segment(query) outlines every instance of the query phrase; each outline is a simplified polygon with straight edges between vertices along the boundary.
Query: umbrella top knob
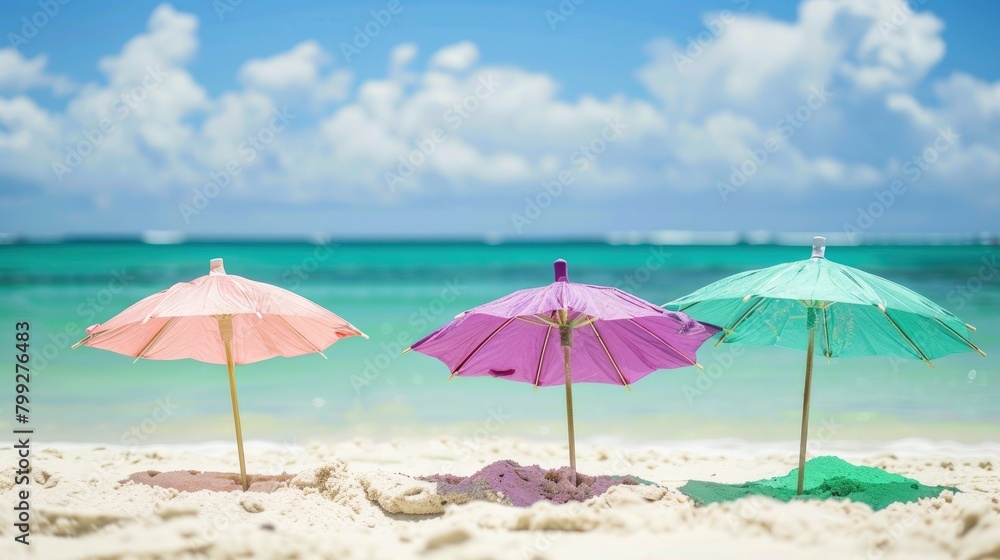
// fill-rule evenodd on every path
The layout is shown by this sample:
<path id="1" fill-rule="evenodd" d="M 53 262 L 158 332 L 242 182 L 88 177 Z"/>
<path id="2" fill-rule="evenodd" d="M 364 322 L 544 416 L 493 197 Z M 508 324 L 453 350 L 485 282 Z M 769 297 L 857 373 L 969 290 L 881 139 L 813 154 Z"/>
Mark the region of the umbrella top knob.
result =
<path id="1" fill-rule="evenodd" d="M 223 258 L 215 258 L 210 260 L 210 275 L 222 275 L 227 274 L 223 266 Z"/>
<path id="2" fill-rule="evenodd" d="M 562 259 L 559 259 L 554 262 L 554 273 L 555 281 L 560 282 L 568 282 L 568 266 L 566 261 Z"/>
<path id="3" fill-rule="evenodd" d="M 812 258 L 825 258 L 826 238 L 821 236 L 815 236 L 813 239 L 813 243 Z"/>

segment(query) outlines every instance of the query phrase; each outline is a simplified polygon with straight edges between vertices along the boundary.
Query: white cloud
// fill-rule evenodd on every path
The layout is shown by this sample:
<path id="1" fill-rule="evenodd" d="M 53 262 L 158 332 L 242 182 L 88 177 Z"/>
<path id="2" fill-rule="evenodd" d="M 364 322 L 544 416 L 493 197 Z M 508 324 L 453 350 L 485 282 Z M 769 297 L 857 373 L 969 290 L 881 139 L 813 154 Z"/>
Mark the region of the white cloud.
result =
<path id="1" fill-rule="evenodd" d="M 353 73 L 345 69 L 336 69 L 323 76 L 321 70 L 332 62 L 333 56 L 324 50 L 316 41 L 308 40 L 300 43 L 288 51 L 267 58 L 253 59 L 243 64 L 239 71 L 240 80 L 245 86 L 270 93 L 283 98 L 297 95 L 311 97 L 313 101 L 321 105 L 325 102 L 346 100 L 353 81 Z"/>
<path id="2" fill-rule="evenodd" d="M 104 57 L 97 63 L 107 82 L 85 84 L 68 102 L 64 111 L 50 115 L 52 125 L 57 131 L 49 144 L 9 154 L 31 168 L 31 173 L 40 176 L 39 183 L 47 187 L 93 193 L 93 197 L 107 196 L 106 190 L 142 190 L 163 192 L 193 179 L 199 174 L 192 166 L 201 160 L 200 141 L 197 130 L 188 120 L 210 109 L 211 104 L 204 90 L 185 68 L 198 50 L 197 30 L 198 21 L 195 16 L 178 12 L 167 4 L 154 9 L 148 21 L 147 30 L 130 39 L 117 54 Z"/>
<path id="3" fill-rule="evenodd" d="M 737 108 L 746 113 L 757 115 L 774 114 L 799 103 L 810 87 L 824 85 L 840 88 L 856 88 L 863 93 L 874 94 L 887 89 L 906 88 L 919 80 L 943 57 L 944 44 L 940 36 L 942 22 L 930 13 L 910 14 L 904 24 L 888 28 L 895 9 L 908 9 L 904 0 L 853 0 L 838 2 L 807 0 L 800 4 L 797 21 L 785 22 L 743 13 L 707 15 L 705 26 L 719 30 L 707 43 L 678 44 L 669 40 L 654 41 L 648 48 L 653 60 L 639 71 L 639 79 L 662 100 L 671 113 L 698 117 L 719 110 Z"/>
<path id="4" fill-rule="evenodd" d="M 887 95 L 886 102 L 886 107 L 890 110 L 904 115 L 921 127 L 928 127 L 933 126 L 936 117 L 931 112 L 924 109 L 917 100 L 908 94 L 902 93 Z"/>
<path id="5" fill-rule="evenodd" d="M 48 58 L 44 55 L 40 55 L 30 60 L 23 57 L 21 53 L 12 48 L 0 49 L 0 91 L 11 91 L 22 92 L 34 88 L 47 88 L 59 95 L 67 94 L 75 90 L 75 86 L 66 76 L 55 76 L 47 74 L 45 70 Z"/>
<path id="6" fill-rule="evenodd" d="M 963 121 L 995 121 L 1000 118 L 1000 81 L 989 83 L 963 73 L 956 73 L 950 77 L 935 84 L 934 91 L 948 112 L 951 119 L 959 119 Z"/>
<path id="7" fill-rule="evenodd" d="M 566 171 L 573 173 L 573 195 L 608 196 L 630 189 L 715 189 L 747 156 L 777 134 L 778 118 L 809 113 L 752 179 L 754 189 L 792 192 L 820 188 L 858 188 L 883 183 L 893 172 L 893 145 L 861 155 L 849 149 L 851 138 L 885 122 L 905 122 L 919 131 L 917 143 L 932 139 L 938 125 L 960 127 L 964 139 L 941 165 L 939 173 L 956 177 L 977 167 L 976 177 L 1000 177 L 1000 87 L 960 73 L 934 85 L 935 103 L 920 103 L 913 91 L 943 54 L 940 20 L 927 12 L 896 14 L 903 0 L 805 0 L 791 23 L 743 13 L 735 14 L 708 45 L 694 51 L 665 38 L 652 42 L 638 76 L 650 95 L 566 96 L 556 76 L 511 65 L 481 65 L 477 45 L 467 41 L 439 49 L 424 66 L 417 65 L 418 46 L 408 42 L 391 49 L 383 75 L 357 82 L 316 40 L 304 40 L 286 51 L 247 61 L 234 73 L 239 85 L 211 97 L 187 69 L 199 50 L 197 18 L 163 4 L 150 15 L 147 29 L 127 42 L 119 52 L 99 60 L 103 83 L 83 84 L 62 110 L 44 110 L 22 92 L 34 87 L 57 87 L 44 72 L 45 57 L 26 58 L 0 50 L 0 92 L 14 90 L 17 97 L 0 97 L 0 162 L 5 172 L 54 190 L 87 192 L 89 187 L 160 192 L 182 202 L 234 158 L 245 166 L 226 196 L 280 199 L 292 192 L 296 200 L 384 200 L 454 191 L 526 192 Z M 51 168 L 105 118 L 115 125 L 83 163 L 58 179 Z M 241 159 L 239 146 L 267 129 L 277 110 L 297 114 L 292 125 L 267 134 L 272 138 L 251 163 Z M 445 136 L 396 190 L 389 188 L 386 177 L 437 132 Z M 815 86 L 829 86 L 832 98 L 812 107 Z M 155 88 L 146 88 L 151 72 L 158 76 Z M 622 129 L 609 138 L 609 122 Z M 145 88 L 142 100 L 134 101 L 135 92 Z"/>
<path id="8" fill-rule="evenodd" d="M 954 185 L 995 184 L 1000 174 L 1000 88 L 1000 81 L 989 83 L 969 75 L 959 72 L 937 82 L 933 86 L 935 106 L 922 104 L 911 94 L 900 94 L 887 99 L 887 108 L 903 116 L 916 131 L 915 136 L 922 146 L 931 146 L 943 129 L 949 129 L 959 136 L 958 144 L 941 155 L 941 160 L 935 164 L 933 172 Z"/>
<path id="9" fill-rule="evenodd" d="M 59 130 L 58 125 L 50 114 L 25 96 L 18 96 L 10 99 L 0 97 L 0 156 L 0 166 L 5 173 L 21 179 L 45 184 L 49 182 L 48 169 L 46 157 L 58 149 Z"/>
<path id="10" fill-rule="evenodd" d="M 242 81 L 249 86 L 270 90 L 310 87 L 316 83 L 320 67 L 326 64 L 330 58 L 316 41 L 309 40 L 298 44 L 289 51 L 267 58 L 250 60 L 241 67 L 239 74 Z"/>
<path id="11" fill-rule="evenodd" d="M 405 43 L 395 47 L 392 51 L 390 56 L 391 64 L 391 73 L 395 74 L 403 70 L 417 55 L 419 51 L 417 45 L 413 43 Z"/>
<path id="12" fill-rule="evenodd" d="M 347 99 L 354 81 L 354 74 L 348 70 L 337 70 L 332 72 L 325 78 L 314 86 L 313 92 L 314 99 L 321 102 L 326 101 L 334 101 L 338 102 Z"/>
<path id="13" fill-rule="evenodd" d="M 276 108 L 274 101 L 263 93 L 251 90 L 239 93 L 225 93 L 214 104 L 213 111 L 206 119 L 201 127 L 200 134 L 203 144 L 201 151 L 204 160 L 214 168 L 221 168 L 236 155 L 238 145 L 247 137 L 258 131 Z"/>
<path id="14" fill-rule="evenodd" d="M 474 64 L 479 59 L 479 51 L 475 44 L 469 41 L 465 41 L 440 49 L 431 57 L 430 66 L 436 68 L 459 72 L 466 70 Z"/>
<path id="15" fill-rule="evenodd" d="M 463 187 L 474 181 L 489 184 L 507 184 L 512 181 L 522 181 L 530 178 L 532 173 L 531 165 L 521 155 L 513 153 L 501 153 L 485 155 L 475 148 L 458 139 L 444 144 L 438 148 L 439 152 L 432 161 L 433 169 L 442 176 Z"/>
<path id="16" fill-rule="evenodd" d="M 154 10 L 148 21 L 148 31 L 139 35 L 128 41 L 119 54 L 102 58 L 99 62 L 99 67 L 107 75 L 110 86 L 131 86 L 145 75 L 148 68 L 158 65 L 166 67 L 181 67 L 188 63 L 197 52 L 199 44 L 196 34 L 198 26 L 197 16 L 178 12 L 168 4 L 162 4 Z"/>

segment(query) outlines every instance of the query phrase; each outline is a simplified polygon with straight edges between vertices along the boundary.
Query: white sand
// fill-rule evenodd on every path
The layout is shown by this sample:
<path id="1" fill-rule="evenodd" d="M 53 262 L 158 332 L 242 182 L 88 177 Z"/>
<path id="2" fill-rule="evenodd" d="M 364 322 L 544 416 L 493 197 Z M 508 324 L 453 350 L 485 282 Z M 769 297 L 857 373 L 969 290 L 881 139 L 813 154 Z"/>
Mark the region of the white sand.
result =
<path id="1" fill-rule="evenodd" d="M 631 474 L 659 483 L 663 488 L 618 486 L 589 502 L 516 508 L 481 502 L 442 505 L 432 486 L 392 474 L 421 475 L 443 472 L 467 475 L 500 458 L 555 468 L 565 463 L 565 445 L 494 439 L 478 443 L 451 438 L 382 442 L 360 441 L 292 447 L 250 443 L 246 451 L 250 473 L 298 475 L 272 492 L 187 492 L 117 481 L 139 471 L 236 471 L 236 452 L 228 446 L 120 447 L 36 444 L 33 454 L 31 547 L 13 542 L 14 455 L 9 444 L 0 452 L 0 491 L 5 496 L 0 525 L 0 558 L 152 560 L 166 558 L 464 558 L 570 559 L 593 558 L 1000 558 L 1000 455 L 998 446 L 967 447 L 914 441 L 825 450 L 860 464 L 882 467 L 929 485 L 957 486 L 961 492 L 875 512 L 865 505 L 834 501 L 785 504 L 758 498 L 698 508 L 675 489 L 689 479 L 740 482 L 785 474 L 795 466 L 795 444 L 756 445 L 676 443 L 670 446 L 622 448 L 609 444 L 582 444 L 578 451 L 578 469 L 586 474 Z M 441 511 L 430 515 L 386 514 L 379 503 L 401 511 Z"/>

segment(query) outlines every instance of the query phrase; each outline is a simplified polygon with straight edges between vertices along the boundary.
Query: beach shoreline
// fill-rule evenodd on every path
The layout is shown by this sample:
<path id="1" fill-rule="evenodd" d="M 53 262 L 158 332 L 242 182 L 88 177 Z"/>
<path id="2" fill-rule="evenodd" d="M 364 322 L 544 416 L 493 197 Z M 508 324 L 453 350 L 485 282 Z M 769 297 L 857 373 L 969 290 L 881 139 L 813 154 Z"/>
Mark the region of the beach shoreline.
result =
<path id="1" fill-rule="evenodd" d="M 730 440 L 654 442 L 621 446 L 607 440 L 582 440 L 577 449 L 578 470 L 587 474 L 629 474 L 657 483 L 654 488 L 615 486 L 602 496 L 563 505 L 537 503 L 524 509 L 484 502 L 445 505 L 432 515 L 388 514 L 379 503 L 437 499 L 411 477 L 447 472 L 466 476 L 497 460 L 510 459 L 522 464 L 556 468 L 566 464 L 566 444 L 518 439 L 441 437 L 380 440 L 363 439 L 295 445 L 258 441 L 246 442 L 247 467 L 249 474 L 295 474 L 289 485 L 270 492 L 187 492 L 119 481 L 140 472 L 197 470 L 238 473 L 235 445 L 229 442 L 129 446 L 73 443 L 36 443 L 32 451 L 31 546 L 14 542 L 12 509 L 3 509 L 1 555 L 6 558 L 293 558 L 554 558 L 596 558 L 627 549 L 630 557 L 655 558 L 667 548 L 682 557 L 863 558 L 990 558 L 1000 554 L 1000 443 L 967 444 L 917 439 L 885 442 L 833 442 L 818 451 L 913 478 L 927 485 L 955 486 L 961 491 L 873 512 L 867 505 L 835 500 L 781 503 L 761 497 L 699 508 L 676 489 L 689 480 L 736 483 L 786 474 L 795 466 L 795 443 Z M 13 503 L 16 456 L 10 445 L 0 451 L 0 487 L 8 503 Z"/>

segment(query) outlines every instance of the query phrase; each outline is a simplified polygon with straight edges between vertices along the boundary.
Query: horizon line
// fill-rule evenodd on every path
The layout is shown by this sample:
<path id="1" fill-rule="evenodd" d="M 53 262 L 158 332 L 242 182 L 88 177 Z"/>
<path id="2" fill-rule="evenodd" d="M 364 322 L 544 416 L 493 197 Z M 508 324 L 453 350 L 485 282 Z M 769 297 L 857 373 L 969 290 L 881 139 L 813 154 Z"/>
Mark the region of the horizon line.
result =
<path id="1" fill-rule="evenodd" d="M 151 231 L 135 233 L 108 233 L 68 234 L 47 236 L 7 233 L 0 232 L 0 245 L 48 245 L 94 243 L 135 243 L 154 245 L 237 243 L 244 244 L 325 244 L 333 242 L 351 244 L 468 244 L 501 245 L 558 244 L 648 245 L 685 245 L 708 246 L 757 245 L 795 246 L 810 245 L 815 234 L 826 237 L 828 244 L 834 246 L 909 245 L 1000 245 L 1000 234 L 991 232 L 927 233 L 902 232 L 873 234 L 869 233 L 856 234 L 841 232 L 774 232 L 762 230 L 748 231 L 716 231 L 674 230 L 613 232 L 603 235 L 504 236 L 498 233 L 475 235 L 341 235 L 325 232 L 306 234 L 240 235 L 185 235 L 182 231 Z"/>

